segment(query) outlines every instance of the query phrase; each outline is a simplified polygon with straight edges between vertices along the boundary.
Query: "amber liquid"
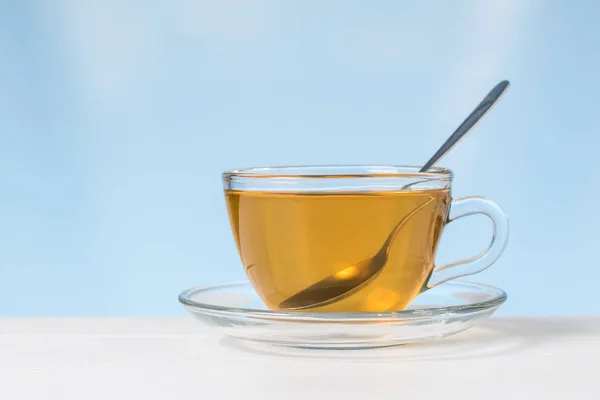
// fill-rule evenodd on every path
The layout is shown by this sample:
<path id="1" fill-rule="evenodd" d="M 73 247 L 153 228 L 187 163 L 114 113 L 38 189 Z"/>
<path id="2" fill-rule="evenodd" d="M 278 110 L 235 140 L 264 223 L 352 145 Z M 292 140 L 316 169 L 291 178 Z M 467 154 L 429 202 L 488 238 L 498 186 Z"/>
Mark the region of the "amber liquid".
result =
<path id="1" fill-rule="evenodd" d="M 258 293 L 270 309 L 278 310 L 282 302 L 301 291 L 328 277 L 339 276 L 342 280 L 359 263 L 377 254 L 396 225 L 413 210 L 420 208 L 402 226 L 389 246 L 387 262 L 375 277 L 349 293 L 328 304 L 303 311 L 365 311 L 378 312 L 404 309 L 420 292 L 432 270 L 437 244 L 448 213 L 450 195 L 448 190 L 421 191 L 308 194 L 226 191 L 228 210 L 234 235 L 247 275 Z"/>

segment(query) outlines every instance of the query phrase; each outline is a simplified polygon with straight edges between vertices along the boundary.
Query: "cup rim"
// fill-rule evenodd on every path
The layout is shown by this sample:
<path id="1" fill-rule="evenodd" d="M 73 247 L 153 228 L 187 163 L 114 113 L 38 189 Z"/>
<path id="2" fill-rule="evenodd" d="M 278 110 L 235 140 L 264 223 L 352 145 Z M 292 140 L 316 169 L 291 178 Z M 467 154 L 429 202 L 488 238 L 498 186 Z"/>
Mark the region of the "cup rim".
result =
<path id="1" fill-rule="evenodd" d="M 229 170 L 222 173 L 222 177 L 226 179 L 234 177 L 260 179 L 290 178 L 295 179 L 322 179 L 326 178 L 339 179 L 349 178 L 353 179 L 360 178 L 419 178 L 442 179 L 452 180 L 454 174 L 450 169 L 439 167 L 432 167 L 426 172 L 420 172 L 421 166 L 397 165 L 373 164 L 341 164 L 337 165 L 298 165 L 276 166 L 251 167 Z M 358 170 L 364 170 L 364 172 L 355 172 Z"/>

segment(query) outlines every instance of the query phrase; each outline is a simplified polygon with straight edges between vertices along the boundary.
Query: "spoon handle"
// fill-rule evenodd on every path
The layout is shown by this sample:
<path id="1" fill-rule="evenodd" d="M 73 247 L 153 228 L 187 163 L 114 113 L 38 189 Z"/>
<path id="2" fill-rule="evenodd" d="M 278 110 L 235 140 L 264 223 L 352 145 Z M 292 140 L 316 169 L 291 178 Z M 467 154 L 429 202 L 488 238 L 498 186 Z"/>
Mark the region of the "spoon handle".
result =
<path id="1" fill-rule="evenodd" d="M 426 172 L 459 142 L 463 137 L 489 110 L 497 101 L 508 87 L 510 82 L 504 80 L 495 86 L 489 93 L 455 131 L 440 148 L 421 169 L 420 172 Z"/>

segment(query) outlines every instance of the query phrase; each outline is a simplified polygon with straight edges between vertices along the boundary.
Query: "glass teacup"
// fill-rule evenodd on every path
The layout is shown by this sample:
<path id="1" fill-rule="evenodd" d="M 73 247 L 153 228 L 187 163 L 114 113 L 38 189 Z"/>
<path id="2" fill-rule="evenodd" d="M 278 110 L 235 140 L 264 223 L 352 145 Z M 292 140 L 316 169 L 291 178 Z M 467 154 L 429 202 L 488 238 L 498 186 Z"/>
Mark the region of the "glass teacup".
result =
<path id="1" fill-rule="evenodd" d="M 241 259 L 252 285 L 268 307 L 273 310 L 295 310 L 333 312 L 378 312 L 402 310 L 420 293 L 451 279 L 480 272 L 495 262 L 504 250 L 508 237 L 508 221 L 500 207 L 491 200 L 481 197 L 451 198 L 452 171 L 441 168 L 434 168 L 424 173 L 419 172 L 419 167 L 389 166 L 289 166 L 240 169 L 223 173 L 225 192 L 231 225 Z M 435 266 L 435 255 L 443 229 L 450 221 L 472 214 L 483 214 L 491 219 L 494 229 L 489 248 L 479 255 L 441 266 Z"/>

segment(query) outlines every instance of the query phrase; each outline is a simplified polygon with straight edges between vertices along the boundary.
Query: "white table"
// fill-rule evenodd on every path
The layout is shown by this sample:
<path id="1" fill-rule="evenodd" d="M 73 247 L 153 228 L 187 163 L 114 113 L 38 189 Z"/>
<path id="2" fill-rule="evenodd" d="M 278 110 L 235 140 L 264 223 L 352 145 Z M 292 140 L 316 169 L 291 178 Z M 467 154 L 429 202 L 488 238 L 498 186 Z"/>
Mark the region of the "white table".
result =
<path id="1" fill-rule="evenodd" d="M 62 399 L 279 399 L 355 399 L 368 400 L 391 399 L 600 399 L 600 317 L 494 319 L 468 332 L 428 344 L 373 351 L 335 352 L 281 352 L 248 346 L 241 342 L 213 335 L 191 318 L 105 319 L 0 319 L 0 399 Z"/>

